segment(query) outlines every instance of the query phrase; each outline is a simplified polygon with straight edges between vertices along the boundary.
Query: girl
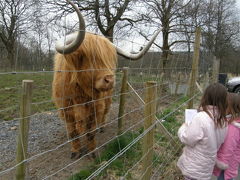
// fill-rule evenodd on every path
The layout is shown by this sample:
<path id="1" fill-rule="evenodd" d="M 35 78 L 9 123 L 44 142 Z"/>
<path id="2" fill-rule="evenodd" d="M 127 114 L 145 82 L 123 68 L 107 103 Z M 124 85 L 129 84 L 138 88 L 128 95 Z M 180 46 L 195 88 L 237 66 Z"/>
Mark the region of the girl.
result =
<path id="1" fill-rule="evenodd" d="M 228 101 L 229 105 L 228 107 L 228 111 L 231 115 L 231 117 L 229 120 L 228 130 L 226 138 L 224 142 L 221 146 L 217 154 L 217 160 L 225 164 L 227 168 L 221 167 L 217 163 L 213 173 L 216 176 L 218 176 L 218 180 L 230 180 L 238 176 L 238 170 L 240 159 L 240 95 L 232 93 L 228 95 Z"/>
<path id="2" fill-rule="evenodd" d="M 227 92 L 226 88 L 222 85 L 218 83 L 214 83 L 207 87 L 201 100 L 198 112 L 193 118 L 191 122 L 183 124 L 180 128 L 178 132 L 179 137 L 181 142 L 185 144 L 183 151 L 183 153 L 179 159 L 177 164 L 185 178 L 185 180 L 210 180 L 215 163 L 217 152 L 220 146 L 224 141 L 227 129 L 226 126 L 226 119 L 227 99 Z"/>

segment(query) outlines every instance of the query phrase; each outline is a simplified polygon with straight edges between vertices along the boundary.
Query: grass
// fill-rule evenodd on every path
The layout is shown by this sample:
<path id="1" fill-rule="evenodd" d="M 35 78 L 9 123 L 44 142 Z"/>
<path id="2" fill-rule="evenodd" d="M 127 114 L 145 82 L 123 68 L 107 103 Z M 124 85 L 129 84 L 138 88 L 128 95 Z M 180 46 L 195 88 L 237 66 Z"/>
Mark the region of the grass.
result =
<path id="1" fill-rule="evenodd" d="M 94 163 L 90 165 L 86 168 L 80 171 L 79 173 L 75 174 L 68 179 L 70 180 L 81 180 L 85 179 L 89 176 L 104 163 L 108 161 L 118 153 L 136 138 L 136 137 L 140 134 L 135 132 L 133 133 L 128 132 L 109 143 L 96 159 Z M 133 166 L 134 162 L 136 162 L 141 157 L 140 142 L 139 142 L 134 145 L 121 156 L 115 160 L 104 170 L 98 175 L 98 179 L 105 179 L 109 174 L 110 173 L 117 177 L 123 176 L 129 168 Z"/>
<path id="2" fill-rule="evenodd" d="M 172 177 L 174 173 L 175 174 L 173 179 L 177 179 L 177 178 L 181 177 L 181 174 L 176 166 L 176 160 L 179 156 L 179 151 L 172 147 L 171 143 L 169 143 L 168 139 L 163 135 L 159 133 L 155 133 L 155 139 L 157 143 L 157 151 L 155 151 L 154 158 L 154 163 L 156 166 L 160 164 L 164 164 L 164 165 L 161 169 L 161 174 L 164 176 L 162 177 L 164 180 L 164 177 L 169 177 L 169 172 Z M 164 119 L 163 124 L 167 130 L 171 133 L 176 141 L 178 141 L 177 132 L 183 121 L 183 116 L 185 107 L 184 103 L 187 102 L 188 98 L 184 96 L 185 97 L 182 97 L 176 102 L 172 104 L 161 113 L 157 114 L 158 119 Z M 164 175 L 167 174 L 166 176 Z"/>
<path id="3" fill-rule="evenodd" d="M 139 75 L 135 75 L 134 77 L 134 75 L 129 78 L 130 83 L 131 82 L 138 83 L 144 83 L 148 81 L 154 81 L 158 83 L 162 82 L 161 81 L 159 74 L 157 77 L 156 75 L 144 74 L 144 76 Z"/>
<path id="4" fill-rule="evenodd" d="M 86 169 L 82 170 L 78 173 L 69 178 L 69 180 L 83 180 L 90 176 L 92 172 L 92 170 L 90 169 Z"/>
<path id="5" fill-rule="evenodd" d="M 180 107 L 182 108 L 177 108 L 180 106 L 185 103 L 188 99 L 187 97 L 183 96 L 176 102 L 172 104 L 168 108 L 164 109 L 162 113 L 157 114 L 158 119 L 162 119 L 163 117 L 164 121 L 163 124 L 166 128 L 172 135 L 176 135 L 178 129 L 182 123 L 182 119 L 177 119 L 177 117 L 183 113 L 185 106 Z"/>
<path id="6" fill-rule="evenodd" d="M 34 81 L 34 85 L 32 97 L 32 104 L 33 102 L 32 111 L 34 113 L 48 111 L 54 109 L 54 105 L 51 100 L 51 86 L 53 75 L 54 74 L 48 73 L 21 73 L 19 74 L 8 74 L 0 75 L 0 119 L 3 120 L 11 120 L 15 118 L 19 117 L 19 107 L 21 96 L 22 80 L 32 80 Z"/>

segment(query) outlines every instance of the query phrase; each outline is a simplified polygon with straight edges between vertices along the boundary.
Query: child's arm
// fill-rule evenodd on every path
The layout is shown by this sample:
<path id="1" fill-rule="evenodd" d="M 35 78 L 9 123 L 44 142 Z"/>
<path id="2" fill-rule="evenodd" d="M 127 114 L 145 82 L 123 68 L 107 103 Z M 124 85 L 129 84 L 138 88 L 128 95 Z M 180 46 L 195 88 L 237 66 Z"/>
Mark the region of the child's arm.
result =
<path id="1" fill-rule="evenodd" d="M 225 162 L 220 161 L 217 159 L 215 163 L 216 167 L 222 170 L 226 170 L 229 166 L 230 165 L 223 163 Z"/>
<path id="2" fill-rule="evenodd" d="M 228 132 L 223 145 L 222 146 L 224 147 L 220 147 L 223 149 L 221 149 L 221 153 L 223 157 L 226 161 L 224 162 L 228 162 L 230 163 L 234 156 L 232 155 L 235 154 L 236 156 L 236 152 L 238 149 L 237 150 L 238 145 L 239 141 L 238 143 L 239 135 L 239 130 L 234 127 L 231 125 L 229 125 L 228 128 Z"/>
<path id="3" fill-rule="evenodd" d="M 179 128 L 178 132 L 178 136 L 181 142 L 184 143 L 184 144 L 192 147 L 195 146 L 196 143 L 204 137 L 204 134 L 202 125 L 201 120 L 199 116 L 195 116 L 192 121 L 188 124 L 185 123 Z"/>

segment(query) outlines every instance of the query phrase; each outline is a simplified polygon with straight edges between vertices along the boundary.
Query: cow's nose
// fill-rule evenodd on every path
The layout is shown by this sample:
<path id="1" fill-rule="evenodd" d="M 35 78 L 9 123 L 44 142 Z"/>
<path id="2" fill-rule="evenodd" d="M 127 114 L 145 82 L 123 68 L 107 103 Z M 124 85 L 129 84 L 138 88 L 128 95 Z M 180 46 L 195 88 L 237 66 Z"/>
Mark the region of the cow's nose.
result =
<path id="1" fill-rule="evenodd" d="M 104 81 L 108 84 L 115 82 L 114 81 L 114 75 L 106 75 L 104 79 Z"/>

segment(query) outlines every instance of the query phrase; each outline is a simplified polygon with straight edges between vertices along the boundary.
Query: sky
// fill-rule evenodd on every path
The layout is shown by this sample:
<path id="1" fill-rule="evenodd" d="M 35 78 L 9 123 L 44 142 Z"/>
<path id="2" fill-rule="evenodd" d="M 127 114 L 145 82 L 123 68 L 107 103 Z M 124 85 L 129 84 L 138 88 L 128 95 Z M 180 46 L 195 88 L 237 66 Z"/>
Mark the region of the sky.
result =
<path id="1" fill-rule="evenodd" d="M 139 37 L 139 35 L 131 38 L 134 38 L 131 40 L 131 42 L 128 41 L 127 41 L 120 43 L 120 45 L 123 49 L 128 50 L 130 49 L 131 51 L 135 51 L 139 49 L 140 47 L 146 43 L 146 40 L 143 38 L 139 38 Z M 236 4 L 240 12 L 240 0 L 236 0 Z M 151 48 L 151 50 L 154 50 L 152 51 L 156 50 L 158 51 L 159 49 L 153 45 Z M 160 33 L 158 38 L 161 38 L 161 34 Z M 134 42 L 132 43 L 131 43 L 132 41 Z M 136 37 L 137 37 L 138 37 L 137 39 Z M 239 18 L 240 20 L 240 17 Z"/>
<path id="2" fill-rule="evenodd" d="M 240 9 L 240 0 L 236 0 L 237 5 Z"/>
<path id="3" fill-rule="evenodd" d="M 128 38 L 124 40 L 125 39 L 115 41 L 115 44 L 119 46 L 125 50 L 130 51 L 138 51 L 141 47 L 142 46 L 147 43 L 145 39 L 143 37 L 139 37 L 139 35 L 138 34 L 134 35 L 134 33 L 132 33 L 132 37 Z M 72 21 L 73 19 L 77 21 L 74 22 L 78 22 L 78 17 L 77 19 L 76 13 L 74 13 L 65 18 L 66 22 L 64 23 Z M 240 0 L 236 0 L 236 4 L 240 12 Z M 151 50 L 160 50 L 155 46 L 153 45 L 151 48 Z M 158 40 L 160 38 L 161 40 L 161 32 L 158 36 Z M 96 32 L 94 33 L 100 34 L 99 30 L 98 32 Z"/>

